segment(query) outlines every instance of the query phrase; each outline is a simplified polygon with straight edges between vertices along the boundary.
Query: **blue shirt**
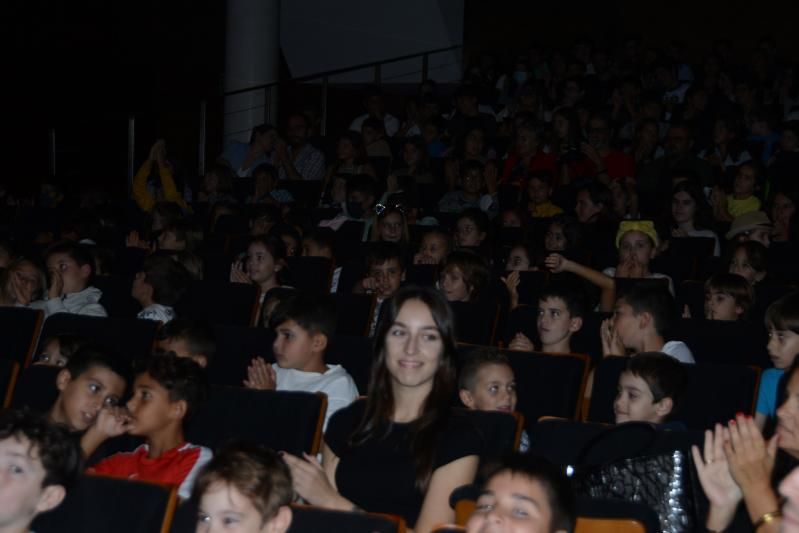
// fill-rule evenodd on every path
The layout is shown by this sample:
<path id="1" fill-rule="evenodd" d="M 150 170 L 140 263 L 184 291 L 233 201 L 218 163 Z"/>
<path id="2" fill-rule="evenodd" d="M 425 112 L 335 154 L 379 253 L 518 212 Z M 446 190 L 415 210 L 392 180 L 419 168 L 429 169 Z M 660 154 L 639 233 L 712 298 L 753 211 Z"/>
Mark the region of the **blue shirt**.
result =
<path id="1" fill-rule="evenodd" d="M 756 409 L 756 413 L 760 413 L 772 418 L 775 416 L 777 407 L 777 390 L 780 379 L 784 373 L 783 369 L 771 368 L 764 371 L 761 375 Z"/>
<path id="2" fill-rule="evenodd" d="M 240 177 L 249 177 L 254 169 L 261 164 L 266 163 L 270 163 L 271 161 L 267 154 L 261 154 L 250 166 L 246 171 L 240 173 L 241 167 L 249 152 L 250 148 L 250 144 L 234 141 L 227 144 L 221 157 L 228 162 L 236 175 Z"/>

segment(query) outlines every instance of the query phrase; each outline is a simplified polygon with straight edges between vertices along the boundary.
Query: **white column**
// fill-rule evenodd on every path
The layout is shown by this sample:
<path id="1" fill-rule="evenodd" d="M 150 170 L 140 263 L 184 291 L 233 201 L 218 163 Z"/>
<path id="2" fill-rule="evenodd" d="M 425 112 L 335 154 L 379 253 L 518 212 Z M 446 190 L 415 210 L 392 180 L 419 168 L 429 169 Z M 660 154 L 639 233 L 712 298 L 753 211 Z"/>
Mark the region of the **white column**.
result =
<path id="1" fill-rule="evenodd" d="M 271 82 L 277 79 L 279 67 L 280 19 L 280 0 L 227 0 L 225 72 L 224 88 L 226 92 Z M 264 89 L 226 97 L 224 104 L 224 142 L 235 140 L 247 142 L 252 128 L 267 121 Z M 276 120 L 276 101 L 277 90 L 271 102 L 271 120 Z"/>

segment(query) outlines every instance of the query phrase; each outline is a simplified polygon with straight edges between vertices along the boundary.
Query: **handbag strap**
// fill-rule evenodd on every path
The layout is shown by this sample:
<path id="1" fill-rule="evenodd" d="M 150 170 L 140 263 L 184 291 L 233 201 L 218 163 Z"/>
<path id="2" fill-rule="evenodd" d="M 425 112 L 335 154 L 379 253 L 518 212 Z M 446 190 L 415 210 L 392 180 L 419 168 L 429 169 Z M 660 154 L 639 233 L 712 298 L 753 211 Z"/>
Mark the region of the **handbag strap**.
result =
<path id="1" fill-rule="evenodd" d="M 584 466 L 587 458 L 594 449 L 603 442 L 611 438 L 618 438 L 626 433 L 632 435 L 639 435 L 642 431 L 648 435 L 646 439 L 641 440 L 640 444 L 635 451 L 631 453 L 626 450 L 624 454 L 608 461 L 609 462 L 620 458 L 640 455 L 654 443 L 658 434 L 656 427 L 652 424 L 647 422 L 626 422 L 628 423 L 619 424 L 600 432 L 589 439 L 583 446 L 577 456 L 576 462 L 576 466 Z"/>

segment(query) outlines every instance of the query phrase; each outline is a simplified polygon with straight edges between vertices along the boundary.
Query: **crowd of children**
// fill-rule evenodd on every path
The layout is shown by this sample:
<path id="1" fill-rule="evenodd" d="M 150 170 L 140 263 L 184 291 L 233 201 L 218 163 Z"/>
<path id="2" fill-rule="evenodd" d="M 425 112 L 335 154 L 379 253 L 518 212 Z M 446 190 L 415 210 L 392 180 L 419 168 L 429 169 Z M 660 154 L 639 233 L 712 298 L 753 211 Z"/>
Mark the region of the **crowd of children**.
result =
<path id="1" fill-rule="evenodd" d="M 612 408 L 616 424 L 646 422 L 665 432 L 687 429 L 679 415 L 687 406 L 689 365 L 703 364 L 703 355 L 677 327 L 685 321 L 732 321 L 748 331 L 767 330 L 771 364 L 760 374 L 755 413 L 707 429 L 704 448 L 692 450 L 699 478 L 710 505 L 705 525 L 718 532 L 729 526 L 742 501 L 757 531 L 776 531 L 780 521 L 780 491 L 799 507 L 793 468 L 799 463 L 799 312 L 797 227 L 799 124 L 796 74 L 764 43 L 765 70 L 734 63 L 722 47 L 693 66 L 632 40 L 615 53 L 582 42 L 569 57 L 533 46 L 505 75 L 476 64 L 454 92 L 425 82 L 400 119 L 386 112 L 388 97 L 376 86 L 365 91 L 364 110 L 332 143 L 317 134 L 317 125 L 303 113 L 290 113 L 284 127 L 257 126 L 248 143 L 231 143 L 198 182 L 179 176 L 165 140 L 157 140 L 132 182 L 132 198 L 88 208 L 89 198 L 46 182 L 36 212 L 58 223 L 10 224 L 0 243 L 0 306 L 41 310 L 45 319 L 61 313 L 105 318 L 120 309 L 101 288 L 124 279 L 138 319 L 159 322 L 156 346 L 131 365 L 111 347 L 69 332 L 42 339 L 33 364 L 56 366 L 57 398 L 43 417 L 16 411 L 0 412 L 0 460 L 14 476 L 23 471 L 29 486 L 6 497 L 0 486 L 0 525 L 28 525 L 37 514 L 56 507 L 86 459 L 89 473 L 172 484 L 199 508 L 197 531 L 215 531 L 234 519 L 243 531 L 287 531 L 296 499 L 324 508 L 398 514 L 418 533 L 455 519 L 448 501 L 453 489 L 475 482 L 484 443 L 469 410 L 514 413 L 525 376 L 517 375 L 505 350 L 559 355 L 579 352 L 589 338 L 598 348 L 591 358 L 626 357 Z M 299 456 L 240 442 L 215 451 L 187 441 L 183 428 L 207 396 L 217 346 L 213 328 L 181 305 L 186 294 L 206 281 L 250 285 L 258 295 L 250 326 L 272 330 L 274 359 L 249 353 L 242 388 L 323 393 L 327 398 L 321 454 Z M 492 531 L 489 524 L 519 524 L 519 531 L 572 531 L 575 518 L 574 497 L 560 470 L 525 453 L 531 446 L 529 431 L 522 431 L 517 454 L 486 474 L 467 532 Z M 351 311 L 334 305 L 340 295 L 357 295 L 371 303 L 363 332 L 374 344 L 368 390 L 360 390 L 346 365 L 328 363 L 338 326 Z M 458 344 L 486 323 L 490 334 L 464 359 Z M 322 290 L 297 266 L 312 257 L 321 265 Z M 593 376 L 587 377 L 585 399 L 592 397 Z"/>

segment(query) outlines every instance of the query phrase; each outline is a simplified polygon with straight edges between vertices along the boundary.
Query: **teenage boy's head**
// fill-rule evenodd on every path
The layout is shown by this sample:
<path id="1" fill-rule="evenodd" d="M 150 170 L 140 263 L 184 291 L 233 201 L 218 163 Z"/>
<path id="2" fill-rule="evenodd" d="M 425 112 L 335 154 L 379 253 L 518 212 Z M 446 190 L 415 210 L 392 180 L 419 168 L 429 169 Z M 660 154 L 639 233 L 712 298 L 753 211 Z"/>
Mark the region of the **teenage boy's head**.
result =
<path id="1" fill-rule="evenodd" d="M 616 423 L 636 421 L 658 424 L 663 423 L 677 408 L 685 393 L 687 386 L 688 378 L 686 369 L 680 362 L 668 355 L 658 352 L 643 352 L 629 359 L 626 367 L 620 376 L 614 406 L 615 419 Z"/>
<path id="2" fill-rule="evenodd" d="M 176 318 L 164 325 L 161 329 L 156 344 L 156 348 L 163 351 L 173 352 L 179 357 L 190 358 L 202 367 L 206 367 L 212 359 L 216 350 L 216 342 L 209 326 L 184 318 Z"/>
<path id="3" fill-rule="evenodd" d="M 572 335 L 581 329 L 583 324 L 583 318 L 587 312 L 587 305 L 585 296 L 579 287 L 566 283 L 552 283 L 545 287 L 539 295 L 537 326 L 539 337 L 544 346 L 555 346 L 565 341 L 568 342 Z"/>
<path id="4" fill-rule="evenodd" d="M 190 275 L 182 265 L 170 257 L 162 255 L 149 256 L 145 261 L 141 271 L 135 275 L 130 295 L 144 307 L 157 303 L 167 306 L 174 306 L 185 291 L 190 281 Z"/>
<path id="5" fill-rule="evenodd" d="M 709 278 L 705 284 L 705 299 L 704 310 L 706 319 L 713 320 L 733 321 L 746 318 L 753 305 L 754 297 L 754 291 L 752 285 L 740 275 L 724 272 L 720 272 Z"/>
<path id="6" fill-rule="evenodd" d="M 277 305 L 271 317 L 270 326 L 277 334 L 272 349 L 279 367 L 300 370 L 315 368 L 322 364 L 325 351 L 335 331 L 336 323 L 335 308 L 328 297 L 314 297 L 300 292 Z"/>
<path id="7" fill-rule="evenodd" d="M 275 452 L 261 446 L 240 443 L 232 445 L 217 453 L 200 473 L 194 487 L 193 498 L 198 507 L 199 517 L 197 532 L 206 533 L 228 530 L 227 520 L 232 516 L 236 517 L 235 531 L 242 533 L 282 533 L 288 530 L 292 520 L 290 505 L 293 496 L 292 481 L 289 469 Z"/>
<path id="8" fill-rule="evenodd" d="M 173 353 L 153 355 L 137 362 L 133 387 L 133 394 L 126 406 L 131 418 L 128 427 L 128 432 L 133 435 L 148 437 L 170 428 L 182 429 L 183 421 L 191 415 L 208 395 L 208 385 L 205 371 L 191 359 L 178 357 Z"/>
<path id="9" fill-rule="evenodd" d="M 53 509 L 61 503 L 69 486 L 74 483 L 81 469 L 82 456 L 77 440 L 73 438 L 65 427 L 55 424 L 43 417 L 22 411 L 7 410 L 0 413 L 0 470 L 3 474 L 0 478 L 0 528 L 4 531 L 26 531 L 36 515 Z"/>
<path id="10" fill-rule="evenodd" d="M 459 396 L 464 405 L 470 409 L 478 410 L 512 412 L 515 410 L 517 399 L 516 384 L 513 370 L 508 359 L 505 355 L 490 349 L 478 349 L 471 354 L 461 369 L 459 375 Z"/>
<path id="11" fill-rule="evenodd" d="M 773 363 L 776 368 L 787 369 L 791 366 L 799 353 L 799 292 L 793 292 L 781 298 L 770 305 L 766 312 L 765 321 L 769 334 L 768 351 Z"/>
<path id="12" fill-rule="evenodd" d="M 402 249 L 397 243 L 381 242 L 372 244 L 367 255 L 367 276 L 373 279 L 375 293 L 378 298 L 385 299 L 390 298 L 399 288 L 405 276 Z"/>
<path id="13" fill-rule="evenodd" d="M 567 533 L 573 530 L 576 518 L 575 500 L 569 480 L 558 468 L 544 459 L 529 455 L 513 454 L 488 473 L 474 512 L 467 523 L 466 533 L 510 532 L 519 533 Z"/>
<path id="14" fill-rule="evenodd" d="M 642 351 L 645 340 L 657 336 L 663 337 L 665 332 L 671 329 L 675 316 L 675 304 L 672 296 L 666 287 L 644 284 L 637 284 L 617 299 L 612 320 L 614 330 L 618 332 L 620 338 L 625 347 L 637 351 Z"/>
<path id="15" fill-rule="evenodd" d="M 45 251 L 45 259 L 47 267 L 50 272 L 58 272 L 63 280 L 63 293 L 68 294 L 80 292 L 90 285 L 94 275 L 94 261 L 91 252 L 84 246 L 77 243 L 64 241 L 53 245 Z"/>
<path id="16" fill-rule="evenodd" d="M 129 365 L 109 351 L 99 347 L 89 345 L 81 348 L 70 358 L 64 369 L 59 372 L 56 378 L 56 384 L 59 394 L 50 412 L 52 419 L 67 426 L 73 431 L 83 431 L 93 424 L 99 412 L 103 407 L 116 405 L 124 394 L 129 373 Z"/>

